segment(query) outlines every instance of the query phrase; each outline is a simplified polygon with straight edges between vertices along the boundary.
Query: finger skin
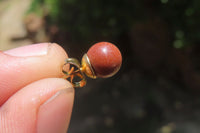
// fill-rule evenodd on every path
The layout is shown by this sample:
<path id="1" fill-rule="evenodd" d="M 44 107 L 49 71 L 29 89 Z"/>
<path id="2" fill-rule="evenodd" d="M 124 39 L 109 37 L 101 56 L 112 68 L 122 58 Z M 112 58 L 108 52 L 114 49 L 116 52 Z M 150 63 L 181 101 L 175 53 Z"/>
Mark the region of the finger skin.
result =
<path id="1" fill-rule="evenodd" d="M 46 132 L 50 133 L 53 131 L 56 133 L 62 133 L 66 132 L 70 119 L 73 104 L 74 96 L 74 90 L 69 82 L 63 79 L 57 78 L 50 78 L 46 79 L 43 79 L 35 82 L 21 89 L 7 100 L 0 109 L 0 133 L 34 133 L 39 132 L 46 133 Z"/>
<path id="2" fill-rule="evenodd" d="M 68 128 L 71 116 L 72 108 L 72 99 L 73 95 L 71 94 L 70 96 L 72 97 L 69 97 L 69 93 L 65 93 L 64 91 L 61 92 L 56 95 L 58 95 L 56 99 L 52 100 L 46 104 L 45 104 L 41 106 L 38 114 L 37 127 L 37 133 L 66 133 Z"/>
<path id="3" fill-rule="evenodd" d="M 12 95 L 21 88 L 37 80 L 50 77 L 60 77 L 63 75 L 62 72 L 62 66 L 64 63 L 64 59 L 68 58 L 66 52 L 58 45 L 54 43 L 55 44 L 50 44 L 46 55 L 21 57 L 13 56 L 0 52 L 0 102 L 0 106 Z M 26 50 L 28 49 L 27 47 Z"/>

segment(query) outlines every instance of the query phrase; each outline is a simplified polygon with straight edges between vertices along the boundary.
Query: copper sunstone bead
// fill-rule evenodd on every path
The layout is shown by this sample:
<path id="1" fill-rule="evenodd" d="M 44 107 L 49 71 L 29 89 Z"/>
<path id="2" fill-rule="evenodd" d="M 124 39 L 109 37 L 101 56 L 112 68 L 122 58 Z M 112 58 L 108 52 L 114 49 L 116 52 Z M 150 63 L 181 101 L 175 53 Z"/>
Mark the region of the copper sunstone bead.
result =
<path id="1" fill-rule="evenodd" d="M 117 47 L 113 44 L 108 42 L 100 42 L 95 44 L 88 50 L 87 55 L 88 59 L 93 70 L 92 70 L 96 77 L 100 77 L 105 78 L 110 77 L 117 73 L 119 70 L 121 66 L 122 62 L 122 57 L 121 53 Z"/>

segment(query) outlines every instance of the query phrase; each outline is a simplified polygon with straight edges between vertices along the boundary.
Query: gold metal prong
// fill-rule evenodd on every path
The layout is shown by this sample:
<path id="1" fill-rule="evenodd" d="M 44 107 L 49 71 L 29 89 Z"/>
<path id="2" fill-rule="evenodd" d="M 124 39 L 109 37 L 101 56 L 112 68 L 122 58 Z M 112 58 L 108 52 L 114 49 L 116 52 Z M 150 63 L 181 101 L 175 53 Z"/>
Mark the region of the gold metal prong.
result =
<path id="1" fill-rule="evenodd" d="M 65 75 L 62 77 L 65 79 L 70 78 L 70 82 L 72 83 L 73 87 L 82 87 L 86 85 L 86 80 L 84 75 L 81 69 L 81 66 L 78 60 L 74 58 L 69 58 L 65 60 L 65 65 L 64 63 L 62 71 Z M 68 71 L 64 70 L 64 66 L 68 64 L 71 64 L 75 66 L 76 68 L 77 66 L 77 70 L 76 71 L 74 67 L 70 67 L 72 68 Z M 75 82 L 73 80 L 75 76 L 77 76 L 82 80 Z"/>
<path id="2" fill-rule="evenodd" d="M 87 55 L 88 54 L 84 54 L 84 57 L 83 55 L 81 63 L 82 67 L 81 68 L 84 73 L 89 77 L 95 79 L 97 78 L 93 68 Z"/>

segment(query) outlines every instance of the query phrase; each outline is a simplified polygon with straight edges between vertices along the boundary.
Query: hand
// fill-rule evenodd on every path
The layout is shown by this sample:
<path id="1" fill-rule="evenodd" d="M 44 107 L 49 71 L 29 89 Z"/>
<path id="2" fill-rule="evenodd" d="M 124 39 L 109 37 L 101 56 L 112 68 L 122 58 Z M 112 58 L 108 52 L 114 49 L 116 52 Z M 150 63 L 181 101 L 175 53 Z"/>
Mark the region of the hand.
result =
<path id="1" fill-rule="evenodd" d="M 8 51 L 0 52 L 0 133 L 36 133 L 34 132 L 43 133 L 66 133 L 70 119 L 72 109 L 73 105 L 74 95 L 74 90 L 70 83 L 66 80 L 61 78 L 62 76 L 62 65 L 67 57 L 67 55 L 63 49 L 59 45 L 55 44 L 45 43 L 40 44 L 31 45 L 14 49 Z"/>

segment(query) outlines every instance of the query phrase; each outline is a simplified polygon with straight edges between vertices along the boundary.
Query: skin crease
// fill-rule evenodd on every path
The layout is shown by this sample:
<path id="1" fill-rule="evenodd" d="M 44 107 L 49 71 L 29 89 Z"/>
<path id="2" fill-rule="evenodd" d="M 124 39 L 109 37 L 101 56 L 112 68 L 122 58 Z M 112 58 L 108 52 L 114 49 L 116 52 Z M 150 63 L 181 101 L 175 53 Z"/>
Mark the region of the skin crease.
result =
<path id="1" fill-rule="evenodd" d="M 104 78 L 113 76 L 120 68 L 122 63 L 122 56 L 119 50 L 116 46 L 111 43 L 107 42 L 100 42 L 95 44 L 88 50 L 87 55 L 94 70 L 97 76 L 98 77 L 102 77 Z"/>
<path id="2" fill-rule="evenodd" d="M 66 52 L 57 44 L 44 43 L 42 44 L 32 45 L 11 50 L 4 52 L 0 52 L 0 109 L 0 133 L 37 133 L 35 132 L 42 133 L 46 132 L 51 133 L 66 133 L 70 120 L 73 105 L 74 95 L 74 90 L 72 86 L 68 81 L 61 78 L 63 75 L 61 71 L 64 61 L 67 57 Z"/>

